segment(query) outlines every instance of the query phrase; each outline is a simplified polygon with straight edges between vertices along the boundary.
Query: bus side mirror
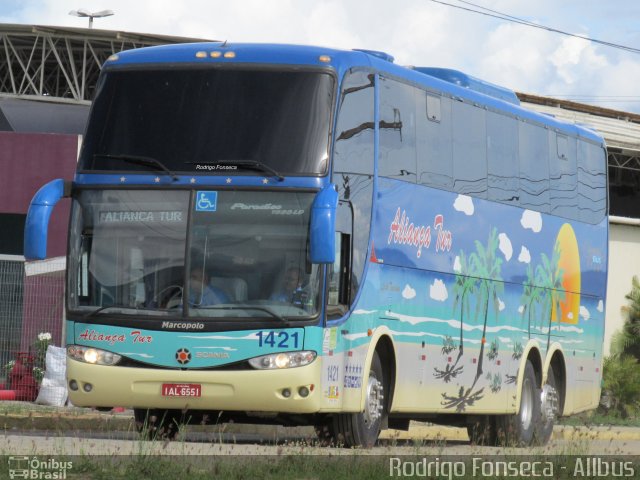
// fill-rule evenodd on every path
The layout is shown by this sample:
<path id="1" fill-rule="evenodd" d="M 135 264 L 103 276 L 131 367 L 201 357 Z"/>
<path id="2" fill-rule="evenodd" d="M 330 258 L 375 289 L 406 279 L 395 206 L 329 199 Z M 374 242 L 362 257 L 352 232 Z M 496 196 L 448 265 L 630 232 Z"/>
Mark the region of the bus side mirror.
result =
<path id="1" fill-rule="evenodd" d="M 336 213 L 338 201 L 338 194 L 334 185 L 330 184 L 317 193 L 311 208 L 310 231 L 310 262 L 316 264 L 332 264 L 335 260 L 335 233 Z"/>
<path id="2" fill-rule="evenodd" d="M 42 260 L 46 258 L 48 235 L 48 227 L 52 211 L 56 204 L 61 198 L 69 196 L 71 183 L 60 179 L 56 179 L 46 184 L 40 188 L 31 201 L 26 218 L 24 244 L 24 255 L 27 260 Z"/>

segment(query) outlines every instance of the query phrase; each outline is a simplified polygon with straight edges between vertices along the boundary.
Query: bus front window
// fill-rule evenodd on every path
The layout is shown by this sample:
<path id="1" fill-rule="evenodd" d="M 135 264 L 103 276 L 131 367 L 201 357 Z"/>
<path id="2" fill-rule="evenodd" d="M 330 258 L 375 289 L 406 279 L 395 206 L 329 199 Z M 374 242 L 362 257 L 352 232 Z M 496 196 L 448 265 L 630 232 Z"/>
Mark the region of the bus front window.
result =
<path id="1" fill-rule="evenodd" d="M 260 319 L 265 321 L 312 318 L 317 314 L 321 268 L 308 263 L 307 256 L 310 207 L 314 197 L 314 192 L 283 192 L 219 191 L 83 190 L 77 195 L 73 205 L 69 265 L 69 310 L 85 315 L 96 314 L 171 316 L 187 316 L 216 320 L 235 320 Z"/>

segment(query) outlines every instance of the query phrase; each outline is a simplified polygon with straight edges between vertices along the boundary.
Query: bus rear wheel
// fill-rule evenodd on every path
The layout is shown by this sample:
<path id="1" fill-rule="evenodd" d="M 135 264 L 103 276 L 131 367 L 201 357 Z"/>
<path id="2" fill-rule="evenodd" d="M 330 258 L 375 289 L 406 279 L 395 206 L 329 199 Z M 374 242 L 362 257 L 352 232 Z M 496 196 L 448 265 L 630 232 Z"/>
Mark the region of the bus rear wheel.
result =
<path id="1" fill-rule="evenodd" d="M 134 409 L 134 417 L 136 428 L 143 438 L 149 440 L 174 440 L 179 431 L 178 424 L 179 417 L 172 410 L 150 409 Z"/>
<path id="2" fill-rule="evenodd" d="M 318 424 L 315 428 L 321 444 L 348 447 L 355 447 L 372 448 L 377 441 L 382 425 L 388 414 L 387 402 L 388 386 L 378 353 L 374 352 L 366 386 L 366 395 L 364 411 L 359 413 L 349 413 L 337 414 L 327 417 L 324 422 Z"/>
<path id="3" fill-rule="evenodd" d="M 560 403 L 559 392 L 557 386 L 555 374 L 552 366 L 548 367 L 547 380 L 541 391 L 541 411 L 539 420 L 536 424 L 534 433 L 535 437 L 534 442 L 539 445 L 544 445 L 550 440 L 555 422 L 560 412 Z"/>
<path id="4" fill-rule="evenodd" d="M 534 434 L 536 427 L 540 421 L 541 399 L 541 392 L 537 385 L 536 377 L 534 368 L 531 362 L 527 360 L 525 368 L 521 390 L 520 403 L 520 407 L 518 413 L 513 415 L 501 416 L 496 419 L 498 442 L 508 446 L 526 446 L 531 445 L 534 441 Z"/>

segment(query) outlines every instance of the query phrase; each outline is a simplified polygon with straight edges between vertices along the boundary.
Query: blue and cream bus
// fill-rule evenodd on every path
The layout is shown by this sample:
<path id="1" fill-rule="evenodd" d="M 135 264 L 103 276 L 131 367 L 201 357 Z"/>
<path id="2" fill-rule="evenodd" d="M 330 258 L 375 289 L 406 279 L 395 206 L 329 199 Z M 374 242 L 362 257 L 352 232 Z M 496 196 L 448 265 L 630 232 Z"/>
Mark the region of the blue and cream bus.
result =
<path id="1" fill-rule="evenodd" d="M 303 46 L 205 43 L 146 48 L 112 55 L 103 67 L 73 182 L 54 180 L 36 193 L 28 215 L 25 244 L 26 258 L 45 258 L 48 217 L 59 198 L 72 197 L 67 268 L 66 313 L 67 383 L 73 405 L 133 408 L 139 425 L 148 433 L 173 437 L 178 424 L 230 422 L 314 425 L 322 443 L 371 447 L 383 428 L 407 429 L 411 419 L 466 427 L 473 442 L 509 441 L 519 445 L 547 442 L 556 417 L 595 408 L 600 394 L 608 236 L 605 144 L 596 132 L 523 109 L 513 92 L 452 70 L 399 66 L 384 52 L 337 50 Z"/>

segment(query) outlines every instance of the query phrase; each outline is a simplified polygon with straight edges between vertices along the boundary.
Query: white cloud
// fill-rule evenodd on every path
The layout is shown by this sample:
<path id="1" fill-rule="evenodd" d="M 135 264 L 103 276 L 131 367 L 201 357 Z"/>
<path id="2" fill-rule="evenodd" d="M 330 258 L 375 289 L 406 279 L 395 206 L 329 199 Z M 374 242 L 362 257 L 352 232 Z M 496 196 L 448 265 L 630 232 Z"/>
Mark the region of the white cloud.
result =
<path id="1" fill-rule="evenodd" d="M 544 31 L 465 12 L 432 2 L 403 0 L 398 9 L 381 0 L 353 0 L 346 2 L 335 0 L 237 0 L 230 2 L 199 0 L 109 0 L 108 5 L 90 0 L 81 6 L 76 0 L 6 0 L 0 3 L 0 22 L 58 26 L 87 27 L 88 19 L 69 16 L 67 12 L 82 7 L 91 10 L 112 9 L 116 15 L 95 20 L 93 28 L 244 42 L 314 44 L 348 49 L 363 48 L 386 51 L 395 57 L 398 64 L 452 68 L 517 91 L 538 94 L 588 95 L 592 98 L 618 96 L 608 107 L 639 112 L 640 104 L 633 101 L 637 95 L 637 80 L 640 76 L 640 59 L 637 55 Z M 634 23 L 638 16 L 636 2 L 616 2 L 613 16 L 608 2 L 581 2 L 578 23 L 566 2 L 539 0 L 535 2 L 509 2 L 501 0 L 491 6 L 509 14 L 545 24 L 548 19 L 554 19 L 554 26 L 580 35 L 605 38 L 615 33 L 621 43 L 634 44 L 637 27 Z M 619 101 L 628 96 L 628 104 Z"/>
<path id="2" fill-rule="evenodd" d="M 601 299 L 598 303 L 597 307 L 597 311 L 602 312 L 603 312 L 604 308 L 604 305 L 602 300 Z"/>
<path id="3" fill-rule="evenodd" d="M 402 297 L 409 300 L 415 298 L 416 294 L 416 291 L 410 285 L 406 284 L 402 292 Z"/>
<path id="4" fill-rule="evenodd" d="M 531 258 L 529 250 L 524 246 L 522 246 L 521 249 L 518 259 L 519 262 L 528 264 L 531 262 Z"/>
<path id="5" fill-rule="evenodd" d="M 540 213 L 529 210 L 525 210 L 522 215 L 521 220 L 521 225 L 526 229 L 531 229 L 535 233 L 540 232 L 542 227 L 542 218 Z"/>
<path id="6" fill-rule="evenodd" d="M 522 305 L 520 305 L 518 309 L 518 311 L 521 315 L 524 311 L 525 307 Z"/>
<path id="7" fill-rule="evenodd" d="M 512 244 L 508 236 L 504 233 L 500 233 L 498 237 L 499 239 L 499 248 L 505 257 L 508 262 L 511 259 L 513 252 Z"/>
<path id="8" fill-rule="evenodd" d="M 471 197 L 463 195 L 458 195 L 453 205 L 456 210 L 464 213 L 468 216 L 473 215 L 474 211 L 474 205 L 473 200 Z"/>
<path id="9" fill-rule="evenodd" d="M 505 304 L 502 300 L 498 298 L 498 309 L 499 311 L 503 311 L 505 308 Z"/>
<path id="10" fill-rule="evenodd" d="M 588 321 L 590 318 L 590 314 L 589 310 L 585 307 L 581 305 L 580 308 L 579 313 L 582 318 L 586 321 Z"/>
<path id="11" fill-rule="evenodd" d="M 459 256 L 456 256 L 454 261 L 453 270 L 454 272 L 459 273 L 462 271 L 461 263 L 460 260 Z"/>
<path id="12" fill-rule="evenodd" d="M 432 285 L 430 285 L 429 290 L 430 297 L 434 300 L 444 302 L 448 297 L 448 292 L 446 286 L 442 280 L 436 279 Z"/>

